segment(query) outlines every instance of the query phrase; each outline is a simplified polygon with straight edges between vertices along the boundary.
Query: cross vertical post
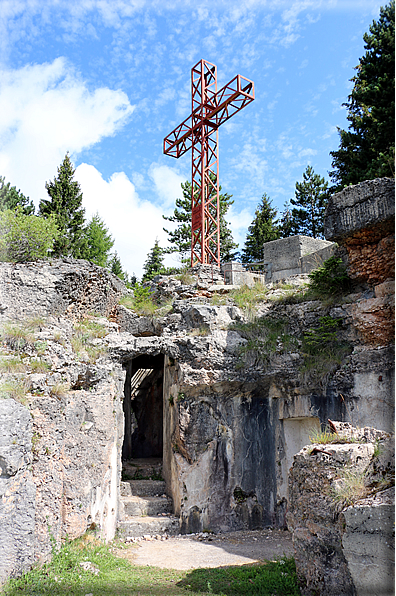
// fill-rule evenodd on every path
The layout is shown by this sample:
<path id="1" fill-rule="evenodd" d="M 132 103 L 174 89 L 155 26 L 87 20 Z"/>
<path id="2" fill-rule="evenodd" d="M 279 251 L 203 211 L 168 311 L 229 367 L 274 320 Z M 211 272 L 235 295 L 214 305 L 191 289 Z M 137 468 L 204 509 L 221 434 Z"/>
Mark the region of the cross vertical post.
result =
<path id="1" fill-rule="evenodd" d="M 217 69 L 215 65 L 201 59 L 191 70 L 192 108 L 191 115 L 164 139 L 164 153 L 177 158 L 192 148 L 191 219 L 191 267 L 198 263 L 220 265 L 220 222 L 219 189 L 218 127 L 254 99 L 254 82 L 238 75 L 217 92 Z"/>

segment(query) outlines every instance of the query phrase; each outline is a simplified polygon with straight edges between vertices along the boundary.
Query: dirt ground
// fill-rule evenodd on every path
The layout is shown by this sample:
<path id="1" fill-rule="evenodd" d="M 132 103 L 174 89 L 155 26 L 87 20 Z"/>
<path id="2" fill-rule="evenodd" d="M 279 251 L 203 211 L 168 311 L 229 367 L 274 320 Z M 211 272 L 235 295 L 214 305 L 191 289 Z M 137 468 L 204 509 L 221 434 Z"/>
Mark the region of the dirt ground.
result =
<path id="1" fill-rule="evenodd" d="M 204 567 L 213 567 L 248 564 L 264 560 L 273 560 L 284 556 L 293 556 L 293 551 L 291 534 L 285 530 L 264 529 L 264 530 L 231 532 L 231 533 L 212 535 L 188 535 L 171 537 L 166 540 L 160 540 L 152 539 L 130 544 L 124 549 L 117 549 L 117 555 L 126 558 L 136 565 L 143 566 L 153 566 L 170 569 L 189 570 Z"/>

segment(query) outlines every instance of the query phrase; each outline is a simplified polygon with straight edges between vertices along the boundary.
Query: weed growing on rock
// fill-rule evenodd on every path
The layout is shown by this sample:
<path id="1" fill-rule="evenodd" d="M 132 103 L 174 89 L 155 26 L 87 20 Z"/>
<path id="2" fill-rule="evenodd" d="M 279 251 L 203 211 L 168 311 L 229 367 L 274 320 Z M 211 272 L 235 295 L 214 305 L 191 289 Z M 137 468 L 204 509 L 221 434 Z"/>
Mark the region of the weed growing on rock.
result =
<path id="1" fill-rule="evenodd" d="M 346 469 L 342 471 L 340 478 L 335 481 L 331 495 L 334 502 L 343 508 L 350 505 L 367 496 L 368 492 L 366 485 L 366 477 L 364 472 L 360 472 L 350 469 Z"/>
<path id="2" fill-rule="evenodd" d="M 138 315 L 153 315 L 156 311 L 158 309 L 158 305 L 153 301 L 153 292 L 148 288 L 139 283 L 136 283 L 133 289 L 134 295 L 132 296 L 129 295 L 121 297 L 120 304 L 131 310 L 135 311 Z"/>
<path id="3" fill-rule="evenodd" d="M 320 430 L 313 429 L 309 435 L 309 439 L 312 444 L 337 444 L 354 443 L 358 443 L 362 441 L 353 437 L 345 437 L 337 433 L 332 431 L 328 427 L 324 428 L 326 429 Z"/>
<path id="4" fill-rule="evenodd" d="M 29 389 L 28 383 L 24 380 L 12 380 L 3 382 L 0 386 L 0 398 L 7 399 L 11 398 L 17 401 L 23 405 L 27 405 L 27 401 L 26 394 L 28 393 Z"/>
<path id="5" fill-rule="evenodd" d="M 46 352 L 48 348 L 48 344 L 47 341 L 37 341 L 34 343 L 34 347 L 36 351 L 38 356 L 43 356 Z"/>
<path id="6" fill-rule="evenodd" d="M 257 363 L 268 365 L 275 353 L 285 353 L 297 345 L 297 340 L 288 333 L 288 325 L 286 319 L 266 317 L 261 317 L 246 323 L 235 322 L 231 328 L 238 331 L 240 335 L 246 339 L 247 343 L 239 348 L 239 353 L 241 360 L 239 367 L 246 365 L 249 361 L 253 360 Z"/>
<path id="7" fill-rule="evenodd" d="M 6 323 L 1 331 L 1 335 L 2 339 L 9 348 L 14 351 L 19 352 L 28 345 L 32 345 L 34 338 L 31 330 L 26 323 L 19 322 L 21 323 Z"/>
<path id="8" fill-rule="evenodd" d="M 0 372 L 7 373 L 16 373 L 25 372 L 26 368 L 25 364 L 24 364 L 19 356 L 17 357 L 5 357 L 0 360 Z"/>
<path id="9" fill-rule="evenodd" d="M 190 336 L 195 336 L 204 337 L 209 335 L 210 333 L 210 329 L 207 327 L 201 327 L 197 328 L 193 328 L 189 333 Z"/>
<path id="10" fill-rule="evenodd" d="M 228 296 L 237 306 L 252 316 L 254 315 L 255 309 L 258 303 L 262 302 L 265 300 L 269 290 L 262 283 L 255 283 L 254 286 L 249 286 L 245 285 L 230 292 Z"/>
<path id="11" fill-rule="evenodd" d="M 177 279 L 184 285 L 192 285 L 196 283 L 196 277 L 192 275 L 187 271 L 182 271 L 181 273 L 174 276 Z"/>
<path id="12" fill-rule="evenodd" d="M 106 352 L 106 348 L 103 346 L 99 346 L 91 343 L 94 340 L 103 338 L 107 333 L 106 327 L 97 321 L 91 318 L 87 318 L 74 324 L 74 334 L 70 341 L 74 353 L 80 358 L 86 358 L 91 362 L 95 362 L 98 358 L 98 357 Z"/>
<path id="13" fill-rule="evenodd" d="M 31 359 L 29 363 L 30 370 L 34 373 L 43 373 L 48 372 L 51 368 L 51 366 L 46 362 L 42 360 L 38 359 Z"/>
<path id="14" fill-rule="evenodd" d="M 210 300 L 210 303 L 215 306 L 227 305 L 227 299 L 225 295 L 222 295 L 216 292 L 216 293 L 213 294 Z"/>
<path id="15" fill-rule="evenodd" d="M 57 383 L 51 387 L 50 394 L 55 397 L 60 398 L 64 397 L 66 394 L 70 389 L 69 385 L 65 383 Z"/>

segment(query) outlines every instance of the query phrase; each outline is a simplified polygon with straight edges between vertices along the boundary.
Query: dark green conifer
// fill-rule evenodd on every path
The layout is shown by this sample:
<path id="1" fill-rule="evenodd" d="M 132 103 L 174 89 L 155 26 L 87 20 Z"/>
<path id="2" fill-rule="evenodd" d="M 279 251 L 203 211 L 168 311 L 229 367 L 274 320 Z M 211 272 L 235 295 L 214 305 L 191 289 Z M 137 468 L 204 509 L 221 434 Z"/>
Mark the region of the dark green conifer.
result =
<path id="1" fill-rule="evenodd" d="M 325 179 L 316 174 L 311 166 L 308 166 L 303 174 L 303 182 L 296 182 L 295 198 L 291 199 L 291 203 L 296 207 L 292 209 L 291 228 L 296 236 L 297 234 L 310 236 L 316 238 L 322 238 L 324 229 L 324 212 L 327 204 L 328 196 L 328 184 Z"/>
<path id="2" fill-rule="evenodd" d="M 258 262 L 263 260 L 264 243 L 277 239 L 281 236 L 275 220 L 278 211 L 272 207 L 270 198 L 264 194 L 255 212 L 255 216 L 249 228 L 244 247 L 242 251 L 242 262 L 246 263 L 253 262 Z"/>
<path id="3" fill-rule="evenodd" d="M 347 102 L 343 105 L 347 107 L 349 126 L 347 131 L 339 128 L 340 143 L 339 150 L 331 152 L 333 171 L 329 173 L 335 185 L 331 191 L 340 190 L 346 186 L 370 179 L 387 176 L 394 177 L 395 173 L 394 163 L 395 155 L 395 2 L 394 0 L 380 9 L 379 21 L 374 21 L 367 32 L 363 36 L 366 52 L 356 68 L 357 73 L 351 80 L 354 85 Z"/>
<path id="4" fill-rule="evenodd" d="M 164 253 L 180 253 L 182 263 L 189 263 L 191 250 L 191 183 L 187 182 L 181 184 L 183 199 L 176 198 L 176 206 L 172 216 L 163 216 L 164 219 L 178 225 L 174 230 L 163 229 L 168 235 L 168 240 L 172 247 L 164 249 Z M 222 262 L 232 261 L 235 257 L 235 252 L 238 246 L 234 241 L 229 225 L 225 218 L 230 207 L 234 202 L 231 195 L 219 192 L 219 205 L 220 211 L 219 215 L 220 229 L 220 258 Z M 221 191 L 221 185 L 219 190 Z"/>
<path id="5" fill-rule="evenodd" d="M 11 186 L 10 182 L 5 183 L 5 177 L 0 176 L 0 211 L 3 211 L 7 209 L 15 210 L 19 205 L 22 209 L 22 212 L 26 215 L 34 215 L 35 208 L 32 201 L 27 197 L 25 197 L 21 191 L 17 190 L 15 186 Z"/>
<path id="6" fill-rule="evenodd" d="M 82 257 L 100 266 L 104 267 L 108 266 L 110 257 L 110 252 L 115 242 L 105 224 L 97 212 L 91 219 L 85 229 L 85 244 Z"/>
<path id="7" fill-rule="evenodd" d="M 57 168 L 58 174 L 53 181 L 47 182 L 45 186 L 50 197 L 50 199 L 40 201 L 39 212 L 41 216 L 48 217 L 51 213 L 55 214 L 57 224 L 59 231 L 59 237 L 55 243 L 53 252 L 54 256 L 71 256 L 75 258 L 79 258 L 83 257 L 85 248 L 84 225 L 84 219 L 85 211 L 82 205 L 82 195 L 79 183 L 73 180 L 75 170 L 67 152 L 62 164 Z"/>

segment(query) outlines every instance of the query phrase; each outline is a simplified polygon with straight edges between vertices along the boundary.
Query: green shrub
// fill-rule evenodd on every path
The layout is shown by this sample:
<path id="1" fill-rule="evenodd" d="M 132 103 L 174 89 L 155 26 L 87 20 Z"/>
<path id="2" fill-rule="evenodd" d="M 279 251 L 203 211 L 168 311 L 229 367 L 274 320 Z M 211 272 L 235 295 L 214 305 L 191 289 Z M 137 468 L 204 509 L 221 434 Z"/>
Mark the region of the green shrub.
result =
<path id="1" fill-rule="evenodd" d="M 288 327 L 286 319 L 281 318 L 261 317 L 246 323 L 236 322 L 231 328 L 238 331 L 241 336 L 247 340 L 247 343 L 240 348 L 239 352 L 241 359 L 240 366 L 244 366 L 248 360 L 254 359 L 256 363 L 266 364 L 270 364 L 271 359 L 275 352 L 285 353 L 293 347 L 297 345 L 297 340 L 288 333 Z"/>
<path id="2" fill-rule="evenodd" d="M 137 282 L 133 288 L 134 296 L 125 296 L 121 298 L 120 303 L 127 308 L 134 310 L 137 314 L 144 315 L 153 315 L 159 307 L 153 300 L 153 292 L 149 288 L 138 282 Z"/>
<path id="3" fill-rule="evenodd" d="M 6 210 L 0 213 L 0 261 L 21 262 L 33 261 L 47 257 L 52 249 L 53 245 L 59 234 L 54 215 L 47 218 L 25 215 L 21 207 L 19 207 L 15 210 Z"/>
<path id="4" fill-rule="evenodd" d="M 340 328 L 342 324 L 342 319 L 334 319 L 329 316 L 324 316 L 319 319 L 319 327 L 315 329 L 307 331 L 303 336 L 302 343 L 302 348 L 304 359 L 304 363 L 301 370 L 305 382 L 318 382 L 324 380 L 327 376 L 341 365 L 346 356 L 352 352 L 352 348 L 348 342 L 342 341 L 338 338 L 337 332 Z"/>
<path id="5" fill-rule="evenodd" d="M 324 262 L 322 266 L 308 274 L 311 281 L 309 289 L 315 294 L 321 297 L 337 296 L 350 291 L 351 287 L 351 281 L 347 273 L 346 268 L 341 258 L 333 256 Z"/>

